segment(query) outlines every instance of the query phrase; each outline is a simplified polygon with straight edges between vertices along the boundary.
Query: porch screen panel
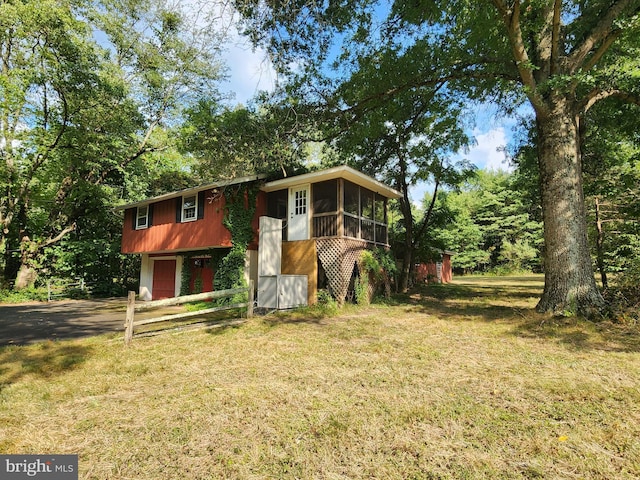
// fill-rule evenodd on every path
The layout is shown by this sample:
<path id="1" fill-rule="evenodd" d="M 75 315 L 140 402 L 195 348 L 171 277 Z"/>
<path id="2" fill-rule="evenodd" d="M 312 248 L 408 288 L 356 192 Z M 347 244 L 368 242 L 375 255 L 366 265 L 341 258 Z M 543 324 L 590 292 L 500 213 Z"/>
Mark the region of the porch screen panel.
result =
<path id="1" fill-rule="evenodd" d="M 360 212 L 359 197 L 359 187 L 351 182 L 345 181 L 344 184 L 344 212 L 353 215 L 358 216 Z"/>
<path id="2" fill-rule="evenodd" d="M 363 218 L 373 220 L 374 218 L 374 193 L 364 188 L 360 188 L 361 204 L 361 211 L 360 213 Z"/>
<path id="3" fill-rule="evenodd" d="M 320 182 L 312 185 L 313 220 L 312 225 L 313 230 L 312 237 L 326 237 L 338 235 L 338 217 L 337 213 L 338 207 L 338 180 L 327 180 L 329 181 Z"/>
<path id="4" fill-rule="evenodd" d="M 313 193 L 313 214 L 337 212 L 338 208 L 338 185 L 337 180 L 330 180 L 328 181 L 320 182 L 312 185 Z"/>

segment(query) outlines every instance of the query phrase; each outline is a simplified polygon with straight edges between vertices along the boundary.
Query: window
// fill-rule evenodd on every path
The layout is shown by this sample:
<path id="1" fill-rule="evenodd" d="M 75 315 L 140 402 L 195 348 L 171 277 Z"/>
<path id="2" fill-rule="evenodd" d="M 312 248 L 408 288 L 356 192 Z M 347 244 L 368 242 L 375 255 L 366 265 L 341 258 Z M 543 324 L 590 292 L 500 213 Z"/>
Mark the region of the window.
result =
<path id="1" fill-rule="evenodd" d="M 149 225 L 149 205 L 144 205 L 146 206 L 141 206 L 137 207 L 136 220 L 135 225 L 135 229 L 146 229 Z"/>
<path id="2" fill-rule="evenodd" d="M 197 220 L 197 208 L 198 204 L 196 195 L 192 195 L 190 196 L 186 196 L 182 198 L 182 222 L 194 221 Z"/>
<path id="3" fill-rule="evenodd" d="M 295 196 L 294 205 L 294 211 L 295 215 L 306 215 L 307 211 L 307 189 L 299 190 L 294 192 Z"/>
<path id="4" fill-rule="evenodd" d="M 267 215 L 274 218 L 282 219 L 286 219 L 287 215 L 287 208 L 288 190 L 284 189 L 273 192 L 269 192 L 267 195 Z"/>

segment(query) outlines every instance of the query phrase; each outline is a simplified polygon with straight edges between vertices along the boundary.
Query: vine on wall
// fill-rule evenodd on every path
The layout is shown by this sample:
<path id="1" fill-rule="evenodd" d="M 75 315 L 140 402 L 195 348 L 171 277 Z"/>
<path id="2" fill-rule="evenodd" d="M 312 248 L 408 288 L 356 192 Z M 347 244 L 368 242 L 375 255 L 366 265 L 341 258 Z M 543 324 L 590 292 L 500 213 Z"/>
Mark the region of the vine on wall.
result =
<path id="1" fill-rule="evenodd" d="M 224 226 L 231 232 L 232 246 L 229 252 L 219 262 L 215 273 L 214 288 L 218 290 L 237 288 L 246 286 L 244 274 L 246 252 L 249 244 L 254 238 L 252 223 L 256 208 L 256 201 L 259 190 L 256 185 L 239 185 L 232 188 L 228 187 L 224 190 L 225 200 L 225 214 L 223 222 Z"/>
<path id="2" fill-rule="evenodd" d="M 192 272 L 191 271 L 192 262 L 193 254 L 188 253 L 183 255 L 183 260 L 181 276 L 180 292 L 180 296 L 190 295 L 190 281 Z"/>

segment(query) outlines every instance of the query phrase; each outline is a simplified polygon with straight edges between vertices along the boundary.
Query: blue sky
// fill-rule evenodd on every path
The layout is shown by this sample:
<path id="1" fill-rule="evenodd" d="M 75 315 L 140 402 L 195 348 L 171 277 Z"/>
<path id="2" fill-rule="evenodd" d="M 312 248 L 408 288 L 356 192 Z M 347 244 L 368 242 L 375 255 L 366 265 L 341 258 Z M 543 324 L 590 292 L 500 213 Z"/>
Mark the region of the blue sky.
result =
<path id="1" fill-rule="evenodd" d="M 230 42 L 224 59 L 229 69 L 229 79 L 222 87 L 222 91 L 235 94 L 230 105 L 245 104 L 260 90 L 273 90 L 276 79 L 276 75 L 265 52 L 259 49 L 253 49 L 248 41 L 236 33 Z M 474 108 L 476 113 L 472 119 L 469 134 L 475 139 L 475 144 L 471 146 L 467 152 L 458 152 L 457 157 L 468 159 L 480 169 L 497 170 L 511 170 L 504 151 L 511 141 L 516 123 L 515 118 L 506 118 L 500 115 L 497 109 L 490 105 L 480 105 Z M 411 193 L 414 202 L 420 202 L 426 192 L 431 190 L 431 186 L 422 184 L 415 187 Z"/>
<path id="2" fill-rule="evenodd" d="M 231 105 L 245 104 L 259 91 L 269 91 L 274 88 L 276 80 L 276 74 L 264 50 L 252 48 L 249 41 L 234 31 L 230 36 L 227 49 L 223 59 L 229 69 L 229 79 L 221 87 L 224 93 L 230 92 L 234 94 L 234 99 L 230 101 Z"/>

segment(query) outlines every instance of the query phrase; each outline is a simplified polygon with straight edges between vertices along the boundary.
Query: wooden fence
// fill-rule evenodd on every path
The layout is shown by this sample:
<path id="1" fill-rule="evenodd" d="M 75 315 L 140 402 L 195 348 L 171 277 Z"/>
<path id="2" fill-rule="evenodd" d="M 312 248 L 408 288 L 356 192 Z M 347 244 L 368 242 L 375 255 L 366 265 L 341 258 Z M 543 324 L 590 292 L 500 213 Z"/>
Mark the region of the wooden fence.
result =
<path id="1" fill-rule="evenodd" d="M 129 344 L 132 341 L 134 333 L 134 327 L 149 324 L 183 319 L 200 316 L 216 312 L 241 308 L 247 308 L 247 317 L 253 317 L 254 294 L 253 281 L 250 279 L 248 287 L 208 292 L 197 294 L 182 296 L 137 304 L 135 302 L 136 293 L 129 290 L 125 324 L 125 344 Z M 247 302 L 225 305 L 191 312 L 187 312 L 163 316 L 136 321 L 134 318 L 136 311 L 148 310 L 160 307 L 170 306 L 193 302 L 204 301 L 229 297 L 247 292 L 248 298 Z"/>
<path id="2" fill-rule="evenodd" d="M 60 279 L 51 279 L 47 279 L 47 301 L 50 302 L 57 298 L 73 298 L 78 296 L 83 297 L 88 296 L 90 288 L 83 278 L 78 278 L 75 282 L 71 282 Z"/>

